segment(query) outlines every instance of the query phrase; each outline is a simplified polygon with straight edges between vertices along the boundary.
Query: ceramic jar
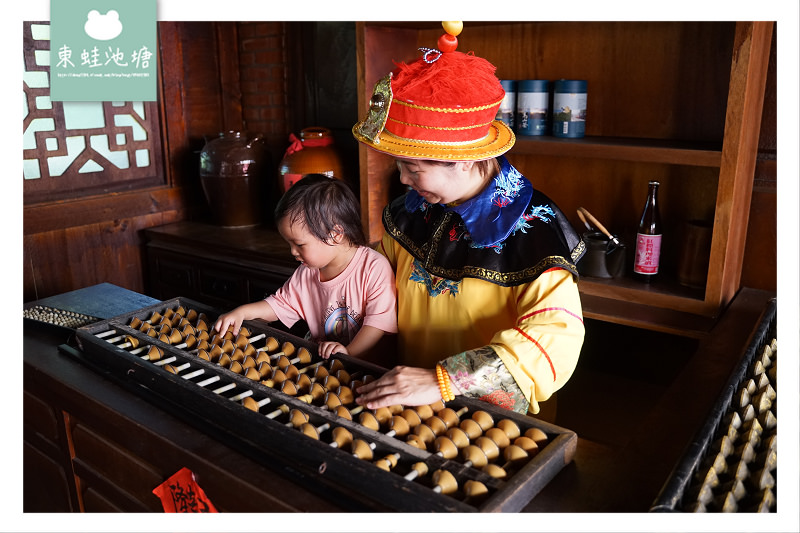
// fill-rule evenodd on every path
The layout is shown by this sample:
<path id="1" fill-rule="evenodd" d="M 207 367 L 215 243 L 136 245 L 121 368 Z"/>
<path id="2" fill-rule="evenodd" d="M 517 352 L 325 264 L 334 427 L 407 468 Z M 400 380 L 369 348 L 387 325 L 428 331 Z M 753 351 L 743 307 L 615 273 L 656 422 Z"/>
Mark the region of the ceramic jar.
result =
<path id="1" fill-rule="evenodd" d="M 207 142 L 200 154 L 200 176 L 203 189 L 214 218 L 217 223 L 226 227 L 242 227 L 258 225 L 262 222 L 262 213 L 266 205 L 268 187 L 269 171 L 273 166 L 262 135 L 249 136 L 245 133 L 237 131 L 228 131 Z"/>
<path id="2" fill-rule="evenodd" d="M 293 134 L 289 135 L 291 143 L 279 165 L 278 175 L 279 187 L 281 194 L 286 192 L 293 184 L 306 175 L 316 173 L 325 175 L 329 177 L 344 180 L 342 160 L 335 147 L 332 133 L 329 129 L 322 127 L 309 127 L 301 130 L 299 139 Z"/>

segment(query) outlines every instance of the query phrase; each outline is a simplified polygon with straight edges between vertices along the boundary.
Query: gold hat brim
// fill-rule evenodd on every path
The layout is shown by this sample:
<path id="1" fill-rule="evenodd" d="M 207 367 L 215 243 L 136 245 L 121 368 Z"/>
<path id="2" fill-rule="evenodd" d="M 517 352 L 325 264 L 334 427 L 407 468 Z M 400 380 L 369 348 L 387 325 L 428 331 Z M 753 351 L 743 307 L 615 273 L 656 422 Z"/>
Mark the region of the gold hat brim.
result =
<path id="1" fill-rule="evenodd" d="M 375 142 L 359 133 L 358 128 L 360 123 L 355 125 L 352 130 L 354 137 L 360 142 L 377 151 L 401 158 L 449 161 L 477 161 L 489 159 L 499 156 L 511 149 L 515 142 L 515 136 L 512 130 L 502 121 L 496 120 L 491 123 L 487 134 L 483 139 L 468 143 L 457 143 L 427 142 L 398 137 L 384 130 L 378 136 Z"/>

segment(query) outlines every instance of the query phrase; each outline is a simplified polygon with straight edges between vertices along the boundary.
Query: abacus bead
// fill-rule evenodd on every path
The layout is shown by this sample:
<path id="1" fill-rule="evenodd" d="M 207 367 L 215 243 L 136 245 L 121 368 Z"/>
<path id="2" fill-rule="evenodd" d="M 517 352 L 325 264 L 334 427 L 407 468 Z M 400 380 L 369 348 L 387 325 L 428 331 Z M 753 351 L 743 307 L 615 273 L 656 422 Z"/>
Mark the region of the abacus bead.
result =
<path id="1" fill-rule="evenodd" d="M 446 407 L 437 413 L 437 416 L 443 420 L 448 428 L 455 426 L 459 423 L 459 418 L 453 409 Z"/>
<path id="2" fill-rule="evenodd" d="M 308 422 L 309 418 L 307 414 L 297 409 L 292 409 L 290 413 L 290 422 L 294 427 L 298 427 L 303 424 Z"/>
<path id="3" fill-rule="evenodd" d="M 378 420 L 372 412 L 363 412 L 359 418 L 359 422 L 364 426 L 368 428 L 373 430 L 378 431 L 380 427 Z"/>
<path id="4" fill-rule="evenodd" d="M 358 439 L 354 439 L 351 443 L 351 449 L 352 453 L 361 459 L 368 460 L 372 460 L 373 454 L 372 449 L 364 440 Z"/>
<path id="5" fill-rule="evenodd" d="M 429 404 L 434 413 L 436 413 L 445 407 L 445 405 L 443 401 L 440 400 Z"/>
<path id="6" fill-rule="evenodd" d="M 390 429 L 395 431 L 395 435 L 399 437 L 405 436 L 409 433 L 410 429 L 409 425 L 405 418 L 398 415 L 394 415 L 390 420 L 388 425 Z"/>
<path id="7" fill-rule="evenodd" d="M 295 382 L 299 390 L 307 391 L 311 389 L 312 383 L 310 377 L 305 374 L 300 374 L 297 378 Z"/>
<path id="8" fill-rule="evenodd" d="M 325 401 L 324 399 L 325 404 L 329 409 L 333 409 L 343 404 L 342 403 L 339 397 L 335 393 L 331 392 L 327 392 L 325 396 Z"/>
<path id="9" fill-rule="evenodd" d="M 339 397 L 342 403 L 346 405 L 353 403 L 354 399 L 354 395 L 351 389 L 346 386 L 341 385 L 336 389 L 336 393 Z"/>
<path id="10" fill-rule="evenodd" d="M 350 412 L 344 405 L 341 405 L 335 408 L 335 414 L 340 417 L 344 418 L 348 420 L 352 420 L 352 416 Z"/>
<path id="11" fill-rule="evenodd" d="M 353 439 L 351 432 L 345 428 L 339 426 L 334 429 L 332 433 L 333 441 L 337 443 L 338 447 L 341 448 L 345 445 L 351 443 Z"/>
<path id="12" fill-rule="evenodd" d="M 428 467 L 426 463 L 424 462 L 418 462 L 413 464 L 411 468 L 415 471 L 418 472 L 419 476 L 424 476 L 428 471 Z"/>
<path id="13" fill-rule="evenodd" d="M 509 462 L 514 463 L 521 461 L 528 457 L 527 451 L 516 445 L 510 445 L 506 447 L 503 453 L 505 460 Z"/>
<path id="14" fill-rule="evenodd" d="M 330 363 L 328 369 L 329 373 L 333 374 L 339 370 L 343 370 L 344 368 L 344 364 L 338 359 L 333 359 Z"/>
<path id="15" fill-rule="evenodd" d="M 475 439 L 480 436 L 481 436 L 483 431 L 479 424 L 475 420 L 471 419 L 466 419 L 461 422 L 459 427 L 465 432 L 470 439 Z"/>
<path id="16" fill-rule="evenodd" d="M 488 459 L 482 449 L 472 443 L 463 449 L 462 456 L 465 461 L 470 461 L 475 468 L 482 468 L 488 464 Z"/>
<path id="17" fill-rule="evenodd" d="M 441 435 L 448 429 L 446 424 L 437 416 L 433 416 L 426 420 L 424 424 L 430 427 L 433 431 L 436 436 Z"/>
<path id="18" fill-rule="evenodd" d="M 472 419 L 476 421 L 480 426 L 483 432 L 485 431 L 493 426 L 494 422 L 490 414 L 485 411 L 477 411 L 472 415 Z"/>
<path id="19" fill-rule="evenodd" d="M 312 424 L 308 423 L 304 423 L 299 428 L 301 432 L 310 437 L 316 440 L 320 439 L 319 438 L 319 434 L 316 428 Z"/>
<path id="20" fill-rule="evenodd" d="M 504 479 L 507 475 L 506 471 L 501 467 L 495 464 L 490 463 L 485 465 L 481 470 L 494 478 L 499 479 Z"/>
<path id="21" fill-rule="evenodd" d="M 456 427 L 453 427 L 448 430 L 446 434 L 454 443 L 458 448 L 463 448 L 469 444 L 470 440 L 467 434 L 460 428 Z"/>
<path id="22" fill-rule="evenodd" d="M 266 351 L 271 352 L 275 351 L 278 347 L 279 343 L 277 339 L 273 337 L 268 337 L 265 342 L 265 345 Z"/>
<path id="23" fill-rule="evenodd" d="M 513 421 L 509 419 L 504 419 L 497 422 L 496 426 L 506 433 L 507 437 L 510 439 L 515 439 L 520 436 L 520 429 L 518 425 Z"/>
<path id="24" fill-rule="evenodd" d="M 467 480 L 464 485 L 464 491 L 468 498 L 479 498 L 488 494 L 488 489 L 482 482 L 474 480 Z"/>
<path id="25" fill-rule="evenodd" d="M 311 358 L 311 354 L 310 353 L 306 348 L 302 347 L 301 347 L 298 352 L 298 359 L 299 357 L 301 363 L 306 363 L 310 362 Z"/>
<path id="26" fill-rule="evenodd" d="M 295 396 L 297 393 L 297 388 L 295 384 L 290 380 L 286 380 L 281 384 L 280 391 L 290 396 Z"/>
<path id="27" fill-rule="evenodd" d="M 406 439 L 406 443 L 419 449 L 426 450 L 427 448 L 426 444 L 419 435 L 413 434 L 409 434 Z"/>
<path id="28" fill-rule="evenodd" d="M 434 485 L 439 486 L 443 494 L 449 494 L 455 492 L 458 486 L 455 477 L 448 470 L 437 470 L 433 475 L 433 481 Z"/>
<path id="29" fill-rule="evenodd" d="M 432 443 L 435 439 L 436 435 L 430 427 L 426 424 L 420 424 L 414 428 L 414 434 L 420 437 L 421 440 L 426 444 Z"/>
<path id="30" fill-rule="evenodd" d="M 521 436 L 516 438 L 513 442 L 513 444 L 519 447 L 527 452 L 531 455 L 538 451 L 538 446 L 534 440 L 527 437 Z"/>
<path id="31" fill-rule="evenodd" d="M 434 445 L 434 449 L 438 452 L 440 452 L 445 459 L 451 459 L 455 458 L 458 454 L 458 450 L 456 446 L 450 438 L 444 436 L 440 436 L 435 439 Z"/>
<path id="32" fill-rule="evenodd" d="M 340 383 L 346 383 L 350 381 L 351 381 L 351 377 L 349 373 L 345 370 L 344 369 L 340 369 L 335 372 L 336 379 L 337 378 L 338 379 Z"/>
<path id="33" fill-rule="evenodd" d="M 391 467 L 391 465 L 389 461 L 385 458 L 375 461 L 373 464 L 380 469 L 386 471 L 390 471 Z"/>
<path id="34" fill-rule="evenodd" d="M 392 418 L 392 413 L 390 409 L 386 407 L 382 407 L 375 410 L 374 414 L 376 418 L 380 424 L 385 424 Z"/>
<path id="35" fill-rule="evenodd" d="M 497 444 L 499 448 L 504 448 L 510 444 L 510 440 L 504 431 L 496 427 L 494 427 L 485 431 L 484 435 L 489 438 L 493 440 Z"/>
<path id="36" fill-rule="evenodd" d="M 499 449 L 496 443 L 491 439 L 485 436 L 480 436 L 475 442 L 484 452 L 489 460 L 495 459 L 499 454 Z"/>
<path id="37" fill-rule="evenodd" d="M 401 415 L 405 418 L 408 423 L 410 427 L 415 427 L 423 421 L 417 411 L 407 408 L 402 411 Z"/>
<path id="38" fill-rule="evenodd" d="M 432 408 L 428 405 L 422 405 L 414 408 L 417 413 L 419 414 L 420 418 L 424 421 L 431 417 L 434 413 Z"/>
<path id="39" fill-rule="evenodd" d="M 541 429 L 534 427 L 527 429 L 524 435 L 530 438 L 536 442 L 540 446 L 547 441 L 547 435 Z"/>

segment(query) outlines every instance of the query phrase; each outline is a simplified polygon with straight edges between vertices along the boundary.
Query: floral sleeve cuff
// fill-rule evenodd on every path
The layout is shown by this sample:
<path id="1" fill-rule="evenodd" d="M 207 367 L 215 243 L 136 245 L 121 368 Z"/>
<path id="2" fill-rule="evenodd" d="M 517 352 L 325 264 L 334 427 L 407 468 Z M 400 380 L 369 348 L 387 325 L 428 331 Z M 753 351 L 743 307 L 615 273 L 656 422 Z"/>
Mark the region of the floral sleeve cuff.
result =
<path id="1" fill-rule="evenodd" d="M 508 409 L 524 414 L 528 412 L 529 402 L 502 361 L 491 347 L 486 346 L 473 350 L 469 350 L 452 356 L 440 363 L 446 369 L 454 385 L 466 396 L 471 397 Z"/>

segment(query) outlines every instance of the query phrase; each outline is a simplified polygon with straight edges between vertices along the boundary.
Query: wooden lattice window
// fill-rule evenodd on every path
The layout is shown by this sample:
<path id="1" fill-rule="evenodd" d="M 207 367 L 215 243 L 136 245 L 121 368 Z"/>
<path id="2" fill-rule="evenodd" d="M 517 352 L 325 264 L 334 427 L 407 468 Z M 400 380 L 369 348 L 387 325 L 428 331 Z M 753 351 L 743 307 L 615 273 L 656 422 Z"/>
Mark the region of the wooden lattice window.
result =
<path id="1" fill-rule="evenodd" d="M 23 153 L 24 203 L 29 204 L 66 199 L 159 185 L 165 183 L 161 142 L 161 127 L 157 102 L 63 102 L 50 100 L 50 35 L 48 22 L 24 22 L 24 68 Z"/>

